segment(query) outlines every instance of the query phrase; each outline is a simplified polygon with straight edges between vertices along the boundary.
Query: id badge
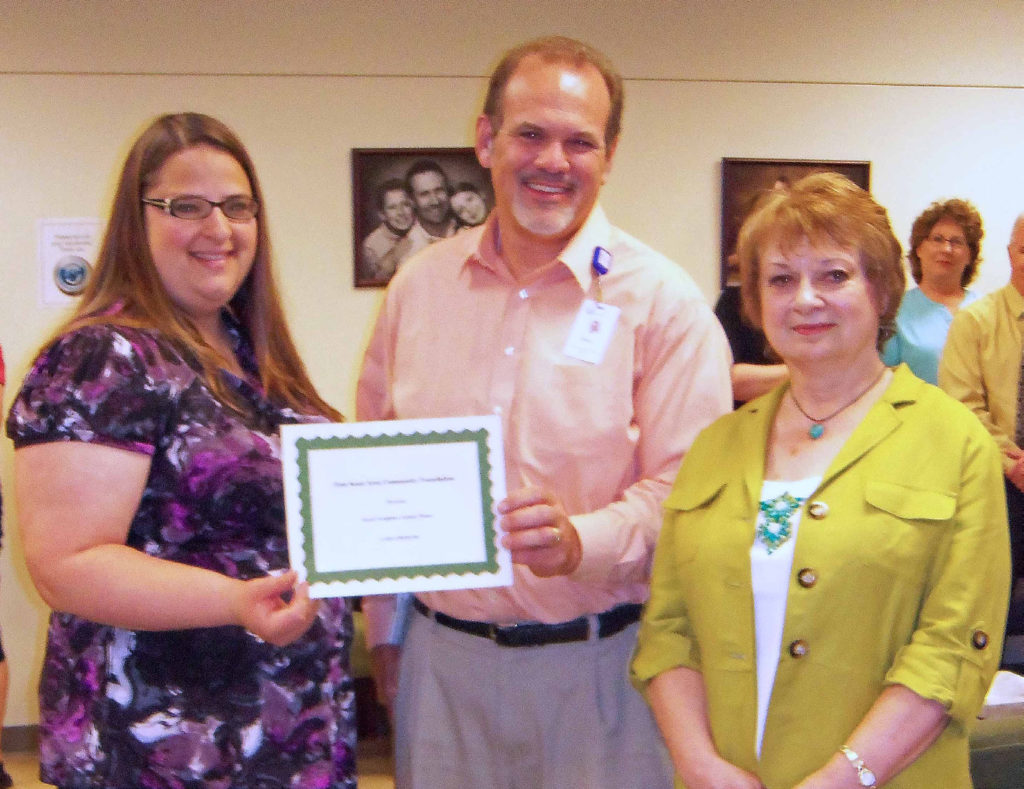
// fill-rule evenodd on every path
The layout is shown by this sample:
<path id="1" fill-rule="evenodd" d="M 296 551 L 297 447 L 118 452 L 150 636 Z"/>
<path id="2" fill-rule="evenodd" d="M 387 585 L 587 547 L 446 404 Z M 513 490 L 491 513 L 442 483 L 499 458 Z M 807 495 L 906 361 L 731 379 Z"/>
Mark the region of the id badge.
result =
<path id="1" fill-rule="evenodd" d="M 574 321 L 563 352 L 566 356 L 597 365 L 602 362 L 610 342 L 621 311 L 619 307 L 587 299 L 583 303 Z"/>

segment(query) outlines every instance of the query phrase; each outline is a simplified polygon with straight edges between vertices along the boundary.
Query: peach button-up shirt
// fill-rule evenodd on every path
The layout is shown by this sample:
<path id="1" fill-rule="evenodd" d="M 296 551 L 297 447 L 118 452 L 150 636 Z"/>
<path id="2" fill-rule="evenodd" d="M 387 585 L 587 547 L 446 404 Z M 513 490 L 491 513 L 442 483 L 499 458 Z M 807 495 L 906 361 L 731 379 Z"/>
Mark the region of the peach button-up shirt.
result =
<path id="1" fill-rule="evenodd" d="M 376 420 L 498 414 L 502 418 L 508 490 L 531 484 L 554 491 L 580 534 L 583 562 L 572 575 L 543 579 L 516 564 L 511 587 L 424 593 L 418 595 L 427 606 L 459 618 L 499 623 L 534 621 L 554 623 L 604 611 L 620 603 L 646 601 L 652 554 L 662 521 L 661 509 L 685 452 L 701 429 L 731 408 L 730 354 L 724 333 L 699 289 L 679 266 L 611 225 L 599 206 L 558 258 L 539 278 L 520 285 L 510 273 L 495 242 L 495 215 L 483 225 L 431 246 L 403 265 L 391 283 L 367 349 L 357 389 L 357 419 Z M 622 310 L 602 362 L 591 364 L 563 353 L 574 320 L 585 298 L 599 299 Z M 394 598 L 365 598 L 370 646 L 387 640 Z M 598 245 L 612 254 L 608 273 L 598 277 L 591 263 Z"/>

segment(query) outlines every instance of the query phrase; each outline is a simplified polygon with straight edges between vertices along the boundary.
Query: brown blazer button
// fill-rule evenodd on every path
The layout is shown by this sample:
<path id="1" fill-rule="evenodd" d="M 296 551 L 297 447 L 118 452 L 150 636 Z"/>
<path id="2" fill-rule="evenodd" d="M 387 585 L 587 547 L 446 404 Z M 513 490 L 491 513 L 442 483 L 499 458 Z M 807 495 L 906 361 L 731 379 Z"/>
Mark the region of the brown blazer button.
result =
<path id="1" fill-rule="evenodd" d="M 830 510 L 828 504 L 822 501 L 814 501 L 809 504 L 807 511 L 810 516 L 814 519 L 819 520 L 826 518 L 829 514 Z"/>
<path id="2" fill-rule="evenodd" d="M 989 641 L 989 636 L 985 631 L 979 630 L 975 630 L 972 635 L 972 644 L 976 649 L 981 650 L 985 649 L 988 645 Z"/>
<path id="3" fill-rule="evenodd" d="M 798 582 L 803 588 L 811 588 L 816 585 L 818 578 L 816 571 L 811 568 L 804 568 L 799 571 L 797 576 Z"/>
<path id="4" fill-rule="evenodd" d="M 792 642 L 789 646 L 789 653 L 794 658 L 800 658 L 804 656 L 809 652 L 809 648 L 806 642 L 801 639 L 799 639 Z"/>

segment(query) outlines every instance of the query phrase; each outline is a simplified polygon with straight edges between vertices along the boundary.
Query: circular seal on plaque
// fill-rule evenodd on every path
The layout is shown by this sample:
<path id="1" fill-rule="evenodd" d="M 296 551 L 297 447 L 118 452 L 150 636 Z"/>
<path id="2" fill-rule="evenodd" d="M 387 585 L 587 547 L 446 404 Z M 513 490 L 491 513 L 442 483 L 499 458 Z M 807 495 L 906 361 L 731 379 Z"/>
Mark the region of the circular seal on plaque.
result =
<path id="1" fill-rule="evenodd" d="M 91 265 L 83 258 L 76 255 L 64 255 L 56 262 L 53 273 L 55 284 L 62 293 L 71 296 L 80 294 L 85 288 L 91 273 Z"/>

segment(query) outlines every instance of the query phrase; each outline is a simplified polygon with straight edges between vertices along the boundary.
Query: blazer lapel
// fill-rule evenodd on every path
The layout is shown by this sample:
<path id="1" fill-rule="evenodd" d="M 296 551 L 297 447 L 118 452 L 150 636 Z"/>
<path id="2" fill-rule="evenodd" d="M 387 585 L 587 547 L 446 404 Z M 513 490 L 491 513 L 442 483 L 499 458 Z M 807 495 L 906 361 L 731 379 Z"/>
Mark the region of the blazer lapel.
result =
<path id="1" fill-rule="evenodd" d="M 753 530 L 765 474 L 765 468 L 767 456 L 767 444 L 776 412 L 788 386 L 782 385 L 763 396 L 741 406 L 740 410 L 746 416 L 735 439 L 735 446 L 729 450 L 733 458 L 738 461 L 736 468 L 742 468 L 747 520 L 751 523 L 751 534 Z"/>
<path id="2" fill-rule="evenodd" d="M 900 426 L 903 421 L 899 414 L 899 408 L 915 403 L 922 382 L 913 375 L 905 365 L 901 364 L 895 371 L 892 381 L 880 398 L 869 411 L 863 421 L 854 431 L 831 463 L 822 480 L 821 488 L 857 462 Z"/>

